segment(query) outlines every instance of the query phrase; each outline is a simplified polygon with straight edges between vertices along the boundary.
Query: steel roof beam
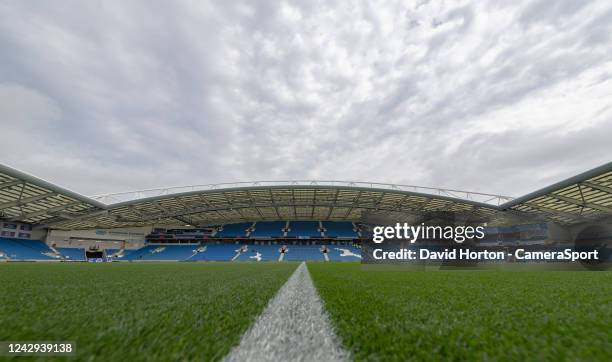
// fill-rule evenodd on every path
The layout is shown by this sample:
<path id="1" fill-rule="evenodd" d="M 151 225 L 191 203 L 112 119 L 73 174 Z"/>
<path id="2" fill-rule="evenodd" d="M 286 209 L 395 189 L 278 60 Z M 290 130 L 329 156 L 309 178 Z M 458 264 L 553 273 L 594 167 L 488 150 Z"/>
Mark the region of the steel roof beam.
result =
<path id="1" fill-rule="evenodd" d="M 575 199 L 564 196 L 554 194 L 550 194 L 549 197 L 565 202 L 575 205 L 583 207 L 587 207 L 593 209 L 612 214 L 612 208 L 610 207 L 605 206 L 590 202 L 584 202 L 584 203 L 580 200 Z"/>
<path id="2" fill-rule="evenodd" d="M 251 204 L 255 204 L 255 201 L 250 191 L 247 191 L 247 193 L 250 199 Z M 263 219 L 264 217 L 260 209 L 259 208 L 255 208 L 260 217 L 261 218 Z"/>
<path id="3" fill-rule="evenodd" d="M 93 222 L 93 220 L 87 220 L 100 216 L 105 216 L 109 215 L 109 210 L 102 210 L 98 209 L 97 211 L 89 212 L 85 214 L 67 214 L 63 213 L 56 216 L 60 219 L 53 220 L 49 222 L 45 222 L 39 226 L 40 228 L 49 227 L 59 224 L 64 223 L 67 221 L 73 222 L 76 221 L 81 221 L 86 220 L 86 222 Z"/>
<path id="4" fill-rule="evenodd" d="M 23 184 L 26 182 L 22 180 L 12 180 L 14 181 L 9 181 L 2 183 L 0 183 L 0 190 L 10 187 L 18 185 Z"/>
<path id="5" fill-rule="evenodd" d="M 185 202 L 178 197 L 175 197 L 174 200 L 183 207 L 185 208 L 189 208 Z"/>
<path id="6" fill-rule="evenodd" d="M 197 225 L 191 221 L 187 219 L 182 218 L 179 216 L 175 216 L 177 217 L 172 217 L 172 218 L 181 222 L 188 225 L 192 225 L 198 227 L 198 225 Z"/>
<path id="7" fill-rule="evenodd" d="M 26 204 L 29 203 L 38 201 L 57 195 L 57 193 L 55 192 L 50 192 L 43 194 L 24 198 L 20 198 L 20 199 L 0 204 L 0 210 L 17 206 L 21 206 Z"/>
<path id="8" fill-rule="evenodd" d="M 277 205 L 272 192 L 272 189 L 268 188 L 268 192 L 269 192 L 272 203 L 272 205 L 274 208 L 278 218 L 278 219 L 282 218 L 280 216 L 280 213 Z"/>
<path id="9" fill-rule="evenodd" d="M 244 209 L 262 207 L 268 207 L 268 204 L 256 204 L 254 205 L 229 205 L 215 208 L 205 207 L 199 207 L 172 212 L 163 212 L 151 214 L 143 214 L 143 221 L 153 220 L 163 218 L 173 218 L 176 216 L 181 216 L 200 213 L 218 211 Z M 299 206 L 312 207 L 317 207 L 321 206 L 326 207 L 343 207 L 349 209 L 349 215 L 353 208 L 358 208 L 371 210 L 392 211 L 398 211 L 392 208 L 382 208 L 372 206 L 371 203 L 365 203 L 361 204 L 353 202 L 345 204 L 316 203 L 314 204 L 309 203 Z M 282 203 L 276 203 L 274 207 L 290 207 L 295 206 L 290 202 L 286 202 Z M 408 210 L 404 209 L 404 212 L 416 212 L 416 210 Z M 284 218 L 279 214 L 279 219 Z"/>
<path id="10" fill-rule="evenodd" d="M 105 208 L 106 205 L 96 200 L 81 195 L 69 190 L 65 189 L 43 180 L 27 174 L 7 166 L 0 164 L 0 174 L 5 174 L 11 177 L 19 180 L 24 183 L 30 184 L 52 191 L 57 194 L 60 194 L 93 206 L 101 208 Z"/>
<path id="11" fill-rule="evenodd" d="M 612 187 L 610 187 L 602 185 L 597 184 L 590 181 L 585 181 L 581 183 L 581 184 L 594 189 L 611 194 L 612 194 Z"/>
<path id="12" fill-rule="evenodd" d="M 563 217 L 566 217 L 582 221 L 592 221 L 592 220 L 583 216 L 579 214 L 570 213 L 558 210 L 553 209 L 543 206 L 538 205 L 531 203 L 525 203 L 525 207 L 526 206 L 539 210 L 549 215 L 555 215 Z M 518 210 L 516 211 L 529 213 L 528 211 Z"/>
<path id="13" fill-rule="evenodd" d="M 136 208 L 131 207 L 130 209 L 131 209 L 137 213 L 141 219 L 141 222 L 145 223 L 146 222 L 154 220 L 155 219 L 148 219 L 148 214 L 143 213 L 139 210 L 134 209 Z M 184 219 L 179 216 L 174 216 L 176 217 L 169 217 L 171 218 L 185 224 L 188 224 L 193 225 L 193 224 L 190 220 Z M 162 205 L 161 205 L 156 201 L 152 201 L 151 204 L 153 204 L 156 208 L 162 212 L 162 213 L 166 211 Z M 173 199 L 178 203 L 180 203 L 183 207 L 187 207 L 184 203 L 180 202 L 179 201 L 177 197 Z M 130 222 L 132 221 L 127 221 Z"/>
<path id="14" fill-rule="evenodd" d="M 71 207 L 77 206 L 82 204 L 82 202 L 78 201 L 76 202 L 45 209 L 13 217 L 10 219 L 14 221 L 17 220 L 26 220 L 33 217 L 36 217 L 57 212 L 62 211 Z"/>
<path id="15" fill-rule="evenodd" d="M 548 195 L 556 191 L 564 189 L 564 188 L 588 181 L 593 178 L 600 176 L 612 171 L 612 161 L 603 165 L 564 180 L 531 193 L 522 196 L 502 204 L 499 207 L 503 210 L 531 201 L 539 197 Z"/>

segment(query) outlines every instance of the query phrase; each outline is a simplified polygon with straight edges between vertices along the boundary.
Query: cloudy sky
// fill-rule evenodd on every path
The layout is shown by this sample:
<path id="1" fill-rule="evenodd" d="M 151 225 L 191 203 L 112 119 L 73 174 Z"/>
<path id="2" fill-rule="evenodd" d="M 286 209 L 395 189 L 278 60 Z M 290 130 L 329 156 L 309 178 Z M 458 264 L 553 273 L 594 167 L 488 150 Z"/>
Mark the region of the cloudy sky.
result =
<path id="1" fill-rule="evenodd" d="M 374 181 L 454 188 L 517 196 L 612 160 L 612 2 L 575 0 L 505 1 L 251 1 L 108 1 L 104 2 L 7 0 L 0 2 L 0 162 L 87 195 L 178 185 L 257 180 L 322 179 Z"/>

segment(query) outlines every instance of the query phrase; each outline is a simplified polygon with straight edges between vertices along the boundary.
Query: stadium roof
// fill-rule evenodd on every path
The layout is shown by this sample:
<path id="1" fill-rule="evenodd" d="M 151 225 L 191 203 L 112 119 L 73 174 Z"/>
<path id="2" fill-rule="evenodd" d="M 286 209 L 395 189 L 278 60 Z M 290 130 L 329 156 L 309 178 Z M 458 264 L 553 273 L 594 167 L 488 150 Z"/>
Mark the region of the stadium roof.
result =
<path id="1" fill-rule="evenodd" d="M 107 206 L 102 203 L 21 172 L 0 164 L 0 220 L 22 221 L 34 224 L 44 223 L 53 218 L 61 218 L 65 220 L 76 217 L 76 215 L 90 215 L 96 212 L 105 210 Z"/>
<path id="2" fill-rule="evenodd" d="M 545 217 L 561 224 L 571 224 L 596 221 L 612 216 L 612 162 L 606 164 L 534 192 L 518 198 L 501 205 L 501 209 L 516 211 L 526 214 Z"/>
<path id="3" fill-rule="evenodd" d="M 467 222 L 489 222 L 496 224 L 521 221 L 548 220 L 563 224 L 593 222 L 612 216 L 612 162 L 517 199 L 496 195 L 435 188 L 374 183 L 331 181 L 266 181 L 246 183 L 203 185 L 138 191 L 134 192 L 86 197 L 0 164 L 0 219 L 20 221 L 58 229 L 109 228 L 149 225 L 205 225 L 247 221 L 274 220 L 341 220 L 362 221 L 387 219 L 392 220 L 430 220 L 434 218 L 450 218 Z"/>

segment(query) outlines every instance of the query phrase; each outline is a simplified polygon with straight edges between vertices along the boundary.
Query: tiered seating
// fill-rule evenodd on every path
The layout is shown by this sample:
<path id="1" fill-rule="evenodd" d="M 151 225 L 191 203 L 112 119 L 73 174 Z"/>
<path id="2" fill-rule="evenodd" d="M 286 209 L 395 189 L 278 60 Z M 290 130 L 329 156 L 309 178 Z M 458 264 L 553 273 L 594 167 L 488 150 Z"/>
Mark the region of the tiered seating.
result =
<path id="1" fill-rule="evenodd" d="M 116 254 L 122 249 L 105 249 L 105 256 L 113 259 L 114 260 L 133 260 L 129 257 L 134 256 L 136 256 L 138 252 L 139 253 L 142 248 L 140 249 L 124 249 L 122 254 L 118 255 Z"/>
<path id="2" fill-rule="evenodd" d="M 279 258 L 279 253 L 280 245 L 249 245 L 246 252 L 242 252 L 236 260 L 241 261 L 277 261 Z"/>
<path id="3" fill-rule="evenodd" d="M 272 222 L 257 222 L 255 225 L 255 230 L 251 233 L 250 237 L 255 238 L 261 238 L 278 237 L 283 235 L 283 229 L 287 223 L 283 221 L 274 221 Z"/>
<path id="4" fill-rule="evenodd" d="M 330 261 L 361 261 L 361 250 L 353 246 L 341 245 L 328 245 L 328 256 Z"/>
<path id="5" fill-rule="evenodd" d="M 54 256 L 55 253 L 43 242 L 36 240 L 30 240 L 10 238 L 0 238 L 0 251 L 7 255 L 9 259 L 20 260 L 55 260 L 59 259 L 59 256 Z"/>
<path id="6" fill-rule="evenodd" d="M 229 261 L 237 254 L 236 250 L 240 248 L 240 246 L 235 244 L 210 244 L 205 246 L 207 250 L 192 257 L 188 259 L 191 261 Z"/>
<path id="7" fill-rule="evenodd" d="M 332 222 L 326 221 L 322 223 L 326 230 L 325 235 L 330 237 L 349 238 L 358 238 L 358 234 L 353 230 L 353 224 L 350 222 Z"/>
<path id="8" fill-rule="evenodd" d="M 117 253 L 120 249 L 105 249 L 105 253 L 107 257 L 109 257 Z M 126 255 L 130 252 L 128 250 L 124 250 L 124 254 Z"/>
<path id="9" fill-rule="evenodd" d="M 321 245 L 306 245 L 308 246 L 300 245 L 289 245 L 286 254 L 285 252 L 284 260 L 289 261 L 317 260 L 324 261 L 324 256 L 321 250 Z"/>
<path id="10" fill-rule="evenodd" d="M 129 254 L 124 258 L 127 260 L 184 260 L 190 257 L 193 253 L 193 251 L 198 247 L 195 245 L 148 245 L 143 248 L 135 251 Z"/>
<path id="11" fill-rule="evenodd" d="M 142 259 L 143 256 L 148 253 L 152 250 L 158 246 L 149 245 L 142 248 L 128 252 L 126 252 L 126 254 L 124 258 L 121 259 L 123 260 L 138 260 Z"/>
<path id="12" fill-rule="evenodd" d="M 246 234 L 246 229 L 250 227 L 253 223 L 237 223 L 235 224 L 229 224 L 223 225 L 223 230 L 219 231 L 215 236 L 221 238 L 227 237 L 225 238 L 244 237 Z"/>
<path id="13" fill-rule="evenodd" d="M 85 250 L 81 248 L 56 248 L 56 249 L 66 260 L 70 260 L 81 261 L 86 260 Z"/>
<path id="14" fill-rule="evenodd" d="M 193 254 L 195 249 L 197 249 L 197 245 L 156 245 L 154 246 L 149 246 L 148 252 L 143 254 L 140 260 L 184 260 L 188 258 Z"/>
<path id="15" fill-rule="evenodd" d="M 359 237 L 351 222 L 287 221 L 261 221 L 254 223 L 248 222 L 225 224 L 213 237 L 199 240 L 166 240 L 165 235 L 189 236 L 202 230 L 213 230 L 214 227 L 199 229 L 157 229 L 149 235 L 163 235 L 165 240 L 149 241 L 141 249 L 125 249 L 122 257 L 112 257 L 113 261 L 151 261 L 155 260 L 182 261 L 274 261 L 282 260 L 289 261 L 316 260 L 360 260 L 360 249 L 353 247 L 353 239 Z M 60 254 L 67 260 L 86 260 L 85 251 L 81 245 L 70 248 L 59 248 L 56 256 L 45 244 L 40 243 L 49 256 L 36 254 L 29 258 L 48 259 L 60 258 Z M 244 238 L 247 234 L 252 240 L 242 243 L 223 243 L 216 238 Z M 318 245 L 293 245 L 293 243 L 307 244 L 296 240 L 302 238 L 316 239 Z M 105 256 L 110 258 L 119 249 L 105 249 Z M 328 244 L 328 255 L 321 252 L 322 243 Z M 278 250 L 286 243 L 288 251 L 283 255 Z M 239 254 L 239 249 L 246 244 L 247 250 Z M 277 238 L 277 244 L 270 245 L 272 238 Z M 320 226 L 326 229 L 325 235 L 321 235 Z M 13 250 L 4 250 L 0 247 L 0 252 Z M 259 242 L 263 245 L 254 245 Z M 335 240 L 321 238 L 327 237 Z"/>
<path id="16" fill-rule="evenodd" d="M 287 233 L 287 237 L 320 237 L 320 232 L 318 231 L 319 227 L 319 221 L 291 221 L 289 225 L 289 232 Z"/>
<path id="17" fill-rule="evenodd" d="M 186 261 L 279 261 L 281 244 L 273 245 L 248 245 L 247 250 L 242 252 L 237 257 L 238 251 L 245 246 L 237 244 L 177 245 L 169 244 L 167 245 L 149 245 L 137 250 L 125 250 L 125 257 L 114 260 L 139 261 L 163 260 Z M 288 261 L 296 261 L 311 260 L 324 261 L 325 257 L 321 250 L 322 245 L 293 245 L 289 244 L 283 260 Z M 329 261 L 360 261 L 361 250 L 357 247 L 339 242 L 338 245 L 327 245 Z M 111 255 L 115 250 L 106 249 L 106 255 Z M 83 249 L 70 248 L 72 252 Z M 65 253 L 65 248 L 59 248 L 60 252 Z"/>

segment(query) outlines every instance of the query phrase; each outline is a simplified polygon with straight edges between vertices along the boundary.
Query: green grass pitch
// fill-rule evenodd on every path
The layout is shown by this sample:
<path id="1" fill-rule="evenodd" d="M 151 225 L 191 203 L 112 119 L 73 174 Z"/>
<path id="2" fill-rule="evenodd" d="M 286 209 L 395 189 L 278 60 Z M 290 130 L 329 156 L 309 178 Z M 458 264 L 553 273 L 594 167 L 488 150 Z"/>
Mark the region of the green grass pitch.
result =
<path id="1" fill-rule="evenodd" d="M 473 360 L 560 361 L 571 360 L 594 361 L 612 361 L 612 272 L 529 272 L 461 271 L 410 272 L 402 271 L 363 271 L 360 264 L 348 263 L 327 264 L 308 263 L 310 272 L 339 335 L 356 360 Z"/>
<path id="2" fill-rule="evenodd" d="M 336 330 L 353 357 L 358 360 L 612 360 L 612 272 L 530 272 L 452 271 L 413 272 L 399 271 L 364 271 L 359 263 L 308 263 L 308 267 Z M 76 341 L 79 359 L 114 360 L 218 360 L 224 357 L 295 269 L 298 263 L 60 263 L 0 263 L 0 341 Z"/>
<path id="3" fill-rule="evenodd" d="M 95 356 L 97 360 L 139 361 L 144 360 L 220 360 L 240 339 L 241 335 L 266 306 L 269 300 L 297 267 L 296 263 L 127 263 L 72 264 L 46 263 L 16 264 L 0 263 L 0 341 L 76 341 L 79 360 Z"/>

